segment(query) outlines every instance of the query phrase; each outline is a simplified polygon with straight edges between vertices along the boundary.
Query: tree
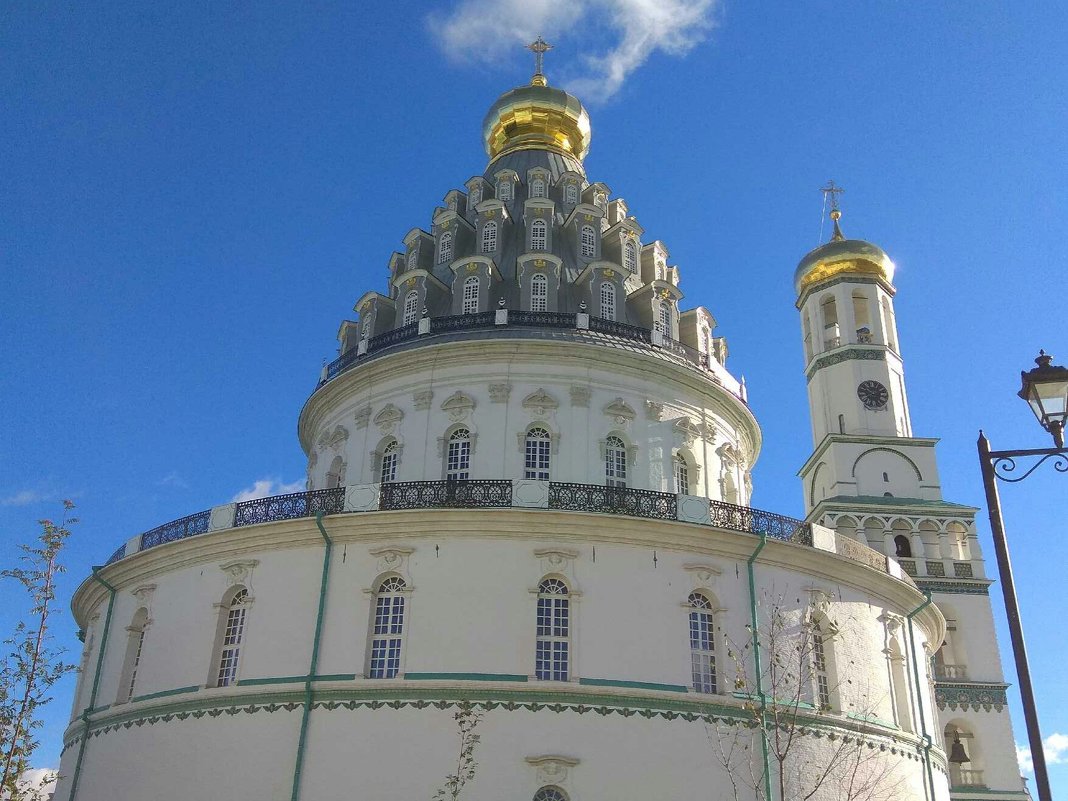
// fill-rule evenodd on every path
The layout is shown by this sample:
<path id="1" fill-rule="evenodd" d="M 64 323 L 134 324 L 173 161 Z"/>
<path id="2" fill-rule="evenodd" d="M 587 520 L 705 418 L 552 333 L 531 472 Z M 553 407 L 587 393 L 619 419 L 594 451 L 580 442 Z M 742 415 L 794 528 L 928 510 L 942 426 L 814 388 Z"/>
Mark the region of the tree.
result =
<path id="1" fill-rule="evenodd" d="M 0 758 L 2 762 L 2 778 L 0 782 L 0 798 L 16 801 L 33 801 L 43 798 L 43 787 L 52 777 L 36 781 L 29 780 L 30 760 L 38 744 L 35 734 L 42 724 L 38 717 L 39 709 L 51 700 L 50 689 L 63 675 L 75 669 L 61 660 L 62 650 L 52 646 L 48 628 L 52 602 L 55 596 L 55 577 L 65 569 L 58 562 L 59 554 L 70 534 L 69 526 L 79 522 L 69 514 L 74 508 L 72 501 L 64 500 L 64 518 L 58 525 L 47 519 L 39 521 L 42 529 L 34 545 L 20 545 L 22 553 L 17 566 L 0 571 L 0 576 L 19 583 L 29 596 L 30 604 L 27 617 L 16 624 L 14 632 L 3 642 L 9 650 L 0 669 Z"/>
<path id="2" fill-rule="evenodd" d="M 840 801 L 888 801 L 899 797 L 902 782 L 893 763 L 864 734 L 863 718 L 872 718 L 880 698 L 871 692 L 866 671 L 842 670 L 836 678 L 827 653 L 833 639 L 853 627 L 854 620 L 841 623 L 829 617 L 831 606 L 826 598 L 814 598 L 811 604 L 789 603 L 785 596 L 765 592 L 756 638 L 748 624 L 750 639 L 740 646 L 728 640 L 728 658 L 733 661 L 736 674 L 734 690 L 743 700 L 741 725 L 718 724 L 708 733 L 730 782 L 735 801 L 747 796 L 766 801 L 772 788 L 776 801 L 808 801 L 820 795 Z M 833 722 L 836 731 L 822 728 L 820 718 L 827 718 L 839 690 L 848 690 L 853 721 L 836 716 Z M 748 663 L 753 662 L 754 640 L 760 642 L 760 682 Z M 764 748 L 770 765 L 770 789 L 763 773 Z M 852 660 L 842 668 L 854 668 Z"/>
<path id="3" fill-rule="evenodd" d="M 453 716 L 457 726 L 459 738 L 459 749 L 456 769 L 454 773 L 447 775 L 444 786 L 435 793 L 432 801 L 457 801 L 467 783 L 473 779 L 477 768 L 477 763 L 474 759 L 474 751 L 480 740 L 480 735 L 474 732 L 481 721 L 484 713 L 475 709 L 471 703 L 465 700 L 460 703 L 457 711 Z"/>

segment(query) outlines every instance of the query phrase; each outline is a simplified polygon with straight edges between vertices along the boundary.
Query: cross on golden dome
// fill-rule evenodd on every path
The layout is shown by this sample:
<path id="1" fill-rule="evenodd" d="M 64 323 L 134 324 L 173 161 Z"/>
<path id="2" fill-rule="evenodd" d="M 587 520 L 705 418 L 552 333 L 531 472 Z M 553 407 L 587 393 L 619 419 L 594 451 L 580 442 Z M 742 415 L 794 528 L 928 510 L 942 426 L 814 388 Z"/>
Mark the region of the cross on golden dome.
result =
<path id="1" fill-rule="evenodd" d="M 826 186 L 820 189 L 824 196 L 825 207 L 829 198 L 831 210 L 829 215 L 833 222 L 833 231 L 831 241 L 840 241 L 844 239 L 843 235 L 838 222 L 841 216 L 838 197 L 845 190 L 835 184 L 834 180 L 829 180 Z"/>
<path id="2" fill-rule="evenodd" d="M 553 49 L 552 45 L 544 41 L 540 35 L 533 43 L 527 45 L 527 49 L 531 50 L 535 55 L 535 73 L 531 81 L 532 85 L 545 86 L 547 83 L 543 71 L 543 62 L 544 54 L 549 50 Z"/>

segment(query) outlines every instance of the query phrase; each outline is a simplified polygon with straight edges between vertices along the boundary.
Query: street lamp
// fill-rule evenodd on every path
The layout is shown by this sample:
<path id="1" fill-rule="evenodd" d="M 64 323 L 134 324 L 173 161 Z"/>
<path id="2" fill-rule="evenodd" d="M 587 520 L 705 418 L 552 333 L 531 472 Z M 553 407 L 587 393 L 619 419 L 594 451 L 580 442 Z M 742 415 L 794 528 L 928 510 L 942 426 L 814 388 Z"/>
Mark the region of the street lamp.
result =
<path id="1" fill-rule="evenodd" d="M 1068 474 L 1068 449 L 1064 448 L 1064 429 L 1068 412 L 1068 368 L 1051 365 L 1052 357 L 1041 350 L 1035 368 L 1021 373 L 1022 385 L 1019 396 L 1028 402 L 1042 426 L 1053 436 L 1055 448 L 1006 451 L 991 451 L 989 442 L 980 429 L 978 448 L 991 528 L 1016 668 L 1039 801 L 1052 801 L 1038 718 L 1031 681 L 1008 548 L 1005 535 L 996 480 L 1014 483 L 1022 481 L 1048 460 L 1053 459 L 1054 470 Z M 1037 460 L 1021 475 L 1015 476 L 1017 458 Z"/>

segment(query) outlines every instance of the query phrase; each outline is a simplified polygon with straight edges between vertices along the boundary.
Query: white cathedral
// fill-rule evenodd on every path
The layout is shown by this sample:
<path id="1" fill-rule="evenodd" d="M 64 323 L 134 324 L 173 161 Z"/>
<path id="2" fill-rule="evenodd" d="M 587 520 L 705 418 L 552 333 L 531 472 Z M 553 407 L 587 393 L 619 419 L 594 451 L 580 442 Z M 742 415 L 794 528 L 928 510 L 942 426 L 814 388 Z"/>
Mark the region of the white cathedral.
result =
<path id="1" fill-rule="evenodd" d="M 622 200 L 583 170 L 592 130 L 580 100 L 548 84 L 539 67 L 530 84 L 503 93 L 484 118 L 487 168 L 445 196 L 428 229 L 413 228 L 389 260 L 389 285 L 356 301 L 357 320 L 341 323 L 339 358 L 326 367 L 299 417 L 299 438 L 307 457 L 307 492 L 220 505 L 135 536 L 81 584 L 72 603 L 85 647 L 55 795 L 56 801 L 430 799 L 441 789 L 466 801 L 603 801 L 611 799 L 1024 801 L 973 508 L 942 500 L 933 439 L 914 436 L 894 318 L 894 264 L 877 245 L 843 237 L 835 210 L 833 239 L 802 258 L 794 276 L 813 429 L 813 452 L 800 471 L 807 515 L 804 522 L 748 507 L 762 435 L 707 308 L 681 309 L 680 274 L 662 240 L 650 239 Z"/>

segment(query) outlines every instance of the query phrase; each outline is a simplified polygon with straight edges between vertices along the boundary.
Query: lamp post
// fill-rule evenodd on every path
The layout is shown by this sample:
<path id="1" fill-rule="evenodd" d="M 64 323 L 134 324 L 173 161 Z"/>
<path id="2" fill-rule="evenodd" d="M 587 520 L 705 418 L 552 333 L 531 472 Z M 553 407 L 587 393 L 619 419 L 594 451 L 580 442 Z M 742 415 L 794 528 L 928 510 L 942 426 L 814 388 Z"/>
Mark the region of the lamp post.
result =
<path id="1" fill-rule="evenodd" d="M 1028 402 L 1042 426 L 1054 439 L 1055 448 L 1006 451 L 992 451 L 983 431 L 979 433 L 978 448 L 991 528 L 1014 656 L 1039 801 L 1052 801 L 1038 718 L 1031 681 L 1008 548 L 1005 535 L 996 480 L 1014 483 L 1024 480 L 1046 461 L 1052 459 L 1055 471 L 1068 473 L 1068 450 L 1064 446 L 1064 429 L 1068 412 L 1068 368 L 1051 365 L 1052 358 L 1041 350 L 1035 368 L 1021 373 L 1022 387 L 1018 395 Z M 1017 458 L 1038 458 L 1022 475 L 1015 476 Z"/>

